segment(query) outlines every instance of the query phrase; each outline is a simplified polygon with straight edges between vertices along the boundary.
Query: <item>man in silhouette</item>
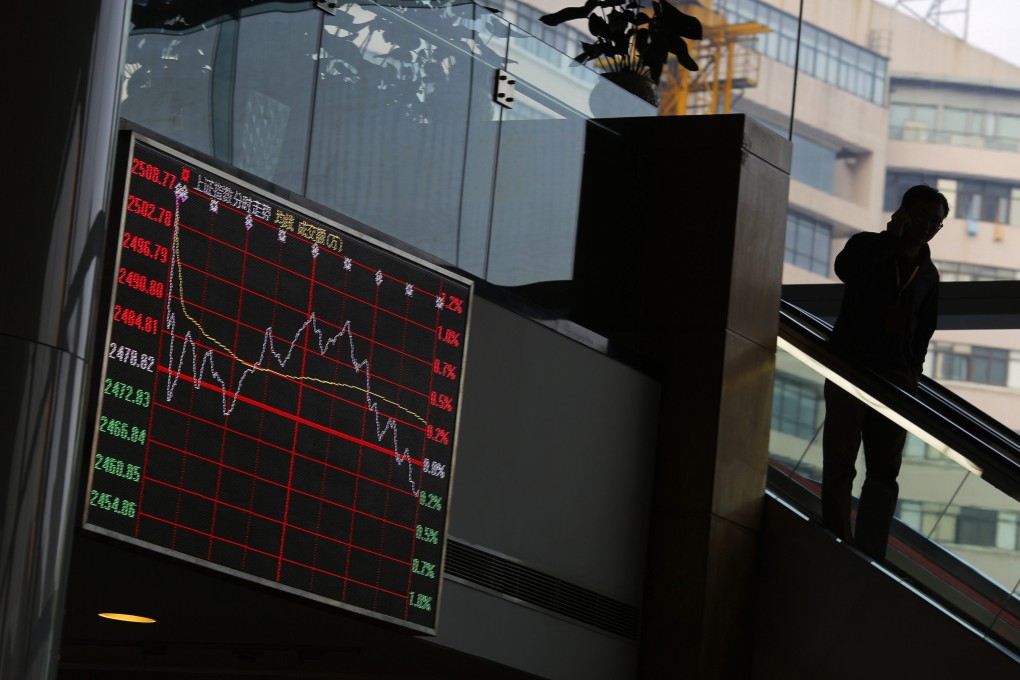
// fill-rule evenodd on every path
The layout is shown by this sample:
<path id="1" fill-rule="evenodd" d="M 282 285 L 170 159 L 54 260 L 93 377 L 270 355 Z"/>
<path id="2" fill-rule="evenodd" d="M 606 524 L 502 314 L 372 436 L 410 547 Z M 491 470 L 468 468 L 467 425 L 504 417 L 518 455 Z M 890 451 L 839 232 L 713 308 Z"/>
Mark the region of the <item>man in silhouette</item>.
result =
<path id="1" fill-rule="evenodd" d="M 931 186 L 919 185 L 907 190 L 883 233 L 864 232 L 853 235 L 835 260 L 835 273 L 845 284 L 842 306 L 829 345 L 852 363 L 873 371 L 910 393 L 916 393 L 929 341 L 936 327 L 939 275 L 930 258 L 928 243 L 941 228 L 950 208 L 945 197 Z M 853 540 L 860 550 L 878 560 L 884 559 L 888 536 L 898 497 L 897 481 L 906 431 L 828 380 L 824 388 L 826 411 L 823 439 L 823 469 L 822 502 L 824 526 L 842 540 Z M 855 532 L 851 533 L 851 491 L 856 472 L 855 463 L 863 440 L 866 475 L 860 498 Z"/>

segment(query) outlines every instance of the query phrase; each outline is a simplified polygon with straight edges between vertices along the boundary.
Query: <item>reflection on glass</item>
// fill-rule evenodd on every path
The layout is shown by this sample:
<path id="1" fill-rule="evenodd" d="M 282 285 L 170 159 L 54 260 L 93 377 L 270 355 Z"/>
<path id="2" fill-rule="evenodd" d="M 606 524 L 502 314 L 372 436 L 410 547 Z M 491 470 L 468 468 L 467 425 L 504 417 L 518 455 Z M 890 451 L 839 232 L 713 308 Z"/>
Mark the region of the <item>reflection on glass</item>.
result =
<path id="1" fill-rule="evenodd" d="M 587 68 L 571 68 L 572 59 L 483 6 L 457 0 L 380 3 L 364 0 L 320 9 L 313 3 L 279 0 L 159 1 L 133 4 L 133 23 L 124 73 L 122 113 L 127 119 L 332 209 L 468 271 L 506 284 L 570 278 L 586 121 L 592 114 L 591 93 L 607 88 L 605 115 L 655 115 L 655 109 L 605 82 Z M 519 85 L 512 109 L 493 101 L 497 71 L 509 72 Z M 508 17 L 534 28 L 541 11 L 507 3 Z"/>
<path id="2" fill-rule="evenodd" d="M 950 202 L 950 216 L 929 247 L 944 284 L 1020 280 L 1020 180 L 1020 68 L 985 52 L 923 18 L 871 0 L 849 0 L 839 3 L 807 3 L 804 8 L 798 84 L 784 283 L 838 282 L 825 263 L 834 259 L 848 236 L 859 231 L 881 231 L 907 188 L 922 182 L 938 188 Z M 937 331 L 930 345 L 924 372 L 1015 431 L 1020 431 L 1020 330 Z M 934 488 L 947 489 L 962 482 L 948 472 L 954 465 L 925 456 L 909 458 L 909 444 L 900 510 L 902 519 L 952 546 L 981 545 L 973 554 L 1006 550 L 1007 538 L 989 547 L 990 535 L 1009 534 L 1011 511 L 994 501 L 965 503 L 927 497 L 909 476 L 917 473 L 924 479 L 945 467 Z M 757 41 L 762 58 L 762 81 L 745 95 L 743 109 L 782 128 L 791 91 L 784 81 L 792 64 L 781 43 L 790 35 L 785 18 L 798 12 L 799 0 L 726 0 L 722 5 L 732 19 L 753 20 L 769 26 L 775 35 Z M 853 19 L 868 15 L 866 30 Z M 959 13 L 987 11 L 974 6 Z M 802 464 L 813 464 L 810 450 Z"/>
<path id="3" fill-rule="evenodd" d="M 132 30 L 127 42 L 121 98 L 121 115 L 182 143 L 200 152 L 211 153 L 213 142 L 213 79 L 216 50 L 223 25 L 232 21 L 222 11 L 206 24 L 186 27 L 182 30 L 166 29 L 163 18 L 142 22 L 137 15 L 140 6 L 136 3 Z"/>
<path id="4" fill-rule="evenodd" d="M 489 280 L 506 285 L 518 285 L 543 280 L 571 279 L 582 175 L 587 118 L 595 107 L 595 115 L 646 116 L 655 115 L 655 108 L 604 80 L 583 66 L 573 66 L 544 43 L 515 29 L 511 33 L 508 50 L 508 69 L 516 80 L 516 96 L 513 108 L 503 111 L 490 240 L 485 275 Z"/>
<path id="5" fill-rule="evenodd" d="M 948 389 L 987 412 L 1014 431 L 1020 431 L 1020 427 L 1015 419 L 1020 406 L 1020 349 L 1015 349 L 1017 330 L 970 330 L 966 331 L 939 331 L 930 345 L 924 372 Z M 1001 274 L 1005 278 L 1012 278 L 1016 270 L 972 272 L 977 275 Z"/>
<path id="6" fill-rule="evenodd" d="M 458 261 L 458 231 L 469 136 L 473 132 L 473 142 L 484 145 L 497 134 L 496 106 L 491 100 L 491 86 L 504 52 L 506 27 L 494 15 L 468 2 L 436 11 L 424 6 L 347 5 L 324 22 L 306 195 L 323 204 L 336 206 L 353 217 L 448 261 Z M 476 70 L 482 70 L 486 88 L 475 87 Z M 488 205 L 487 194 L 479 199 Z"/>
<path id="7" fill-rule="evenodd" d="M 231 160 L 237 167 L 291 190 L 300 191 L 304 188 L 306 151 L 309 145 L 312 95 L 317 74 L 315 61 L 309 57 L 316 52 L 319 18 L 312 12 L 264 12 L 247 17 L 239 23 L 237 34 L 236 70 L 232 86 L 233 96 Z"/>

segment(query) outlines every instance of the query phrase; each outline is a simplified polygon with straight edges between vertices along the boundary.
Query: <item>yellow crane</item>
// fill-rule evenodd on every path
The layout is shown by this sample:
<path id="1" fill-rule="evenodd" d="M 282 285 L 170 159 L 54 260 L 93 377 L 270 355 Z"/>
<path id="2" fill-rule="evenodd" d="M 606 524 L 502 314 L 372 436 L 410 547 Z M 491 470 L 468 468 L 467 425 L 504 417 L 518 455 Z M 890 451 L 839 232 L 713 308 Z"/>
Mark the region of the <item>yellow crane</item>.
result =
<path id="1" fill-rule="evenodd" d="M 753 22 L 729 24 L 724 15 L 713 10 L 712 0 L 703 0 L 701 4 L 692 4 L 683 8 L 685 12 L 697 17 L 702 23 L 703 39 L 688 44 L 700 70 L 691 73 L 671 59 L 663 70 L 658 89 L 660 115 L 730 113 L 734 91 L 757 86 L 761 55 L 749 46 L 756 36 L 771 31 L 767 26 Z"/>

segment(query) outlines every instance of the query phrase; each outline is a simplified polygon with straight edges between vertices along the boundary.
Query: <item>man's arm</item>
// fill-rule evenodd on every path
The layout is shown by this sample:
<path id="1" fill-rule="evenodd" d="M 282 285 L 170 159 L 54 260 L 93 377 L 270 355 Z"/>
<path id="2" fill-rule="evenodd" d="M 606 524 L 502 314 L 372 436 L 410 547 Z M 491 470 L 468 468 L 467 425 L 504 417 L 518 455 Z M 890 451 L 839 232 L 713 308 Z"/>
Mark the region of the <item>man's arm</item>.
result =
<path id="1" fill-rule="evenodd" d="M 879 270 L 890 264 L 894 257 L 905 250 L 905 246 L 903 238 L 904 230 L 911 227 L 911 219 L 904 210 L 898 209 L 892 213 L 884 232 L 880 233 L 863 232 L 852 236 L 837 257 L 834 264 L 835 273 L 845 283 L 855 285 L 872 281 Z"/>
<path id="2" fill-rule="evenodd" d="M 853 235 L 835 259 L 834 270 L 839 279 L 849 285 L 862 285 L 875 280 L 876 273 L 888 266 L 897 252 L 898 240 L 889 235 L 869 232 L 863 232 Z"/>
<path id="3" fill-rule="evenodd" d="M 914 367 L 915 375 L 919 378 L 923 372 L 923 366 L 930 340 L 937 326 L 938 306 L 938 289 L 936 285 L 927 295 L 920 306 L 917 327 L 913 337 L 912 346 L 912 357 L 914 361 Z"/>

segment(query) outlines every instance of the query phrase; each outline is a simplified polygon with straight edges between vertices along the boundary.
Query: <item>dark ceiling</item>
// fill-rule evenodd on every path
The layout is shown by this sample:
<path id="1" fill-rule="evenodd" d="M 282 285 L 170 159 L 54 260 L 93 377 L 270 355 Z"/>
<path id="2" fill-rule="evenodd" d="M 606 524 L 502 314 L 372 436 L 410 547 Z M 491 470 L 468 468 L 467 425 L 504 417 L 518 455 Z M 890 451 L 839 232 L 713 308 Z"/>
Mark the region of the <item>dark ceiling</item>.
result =
<path id="1" fill-rule="evenodd" d="M 424 638 L 377 621 L 134 546 L 79 530 L 74 543 L 58 679 L 148 680 L 178 678 L 192 680 L 234 678 L 334 678 L 340 680 L 378 678 L 451 678 L 520 679 L 534 676 L 441 647 Z M 155 624 L 132 624 L 101 619 L 97 613 L 112 610 L 144 614 L 157 619 Z"/>

